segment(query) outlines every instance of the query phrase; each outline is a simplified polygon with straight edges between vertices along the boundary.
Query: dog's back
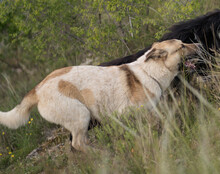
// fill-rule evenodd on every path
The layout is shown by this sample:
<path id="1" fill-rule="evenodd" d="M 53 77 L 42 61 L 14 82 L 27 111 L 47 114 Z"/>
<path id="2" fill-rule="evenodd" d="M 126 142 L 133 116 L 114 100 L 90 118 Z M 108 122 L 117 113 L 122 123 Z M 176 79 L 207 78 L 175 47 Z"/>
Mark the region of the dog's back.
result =
<path id="1" fill-rule="evenodd" d="M 66 73 L 48 80 L 36 87 L 37 94 L 41 100 L 39 101 L 39 105 L 45 107 L 46 103 L 50 102 L 66 102 L 66 99 L 69 98 L 77 100 L 86 105 L 89 110 L 92 111 L 93 115 L 97 116 L 99 112 L 106 108 L 108 110 L 117 110 L 123 103 L 118 104 L 118 101 L 122 101 L 127 102 L 128 100 L 126 97 L 126 90 L 123 89 L 123 84 L 120 77 L 121 75 L 120 69 L 117 67 L 111 67 L 107 68 L 94 66 L 77 66 L 75 67 L 71 67 L 70 71 Z M 60 95 L 65 96 L 63 101 L 58 101 Z"/>

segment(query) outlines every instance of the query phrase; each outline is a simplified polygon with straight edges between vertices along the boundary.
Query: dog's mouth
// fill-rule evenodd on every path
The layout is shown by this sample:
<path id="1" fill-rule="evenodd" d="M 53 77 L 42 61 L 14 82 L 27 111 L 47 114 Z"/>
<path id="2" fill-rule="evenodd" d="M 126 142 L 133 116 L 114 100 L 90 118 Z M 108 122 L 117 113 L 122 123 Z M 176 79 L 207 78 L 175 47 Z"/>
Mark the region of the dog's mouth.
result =
<path id="1" fill-rule="evenodd" d="M 195 71 L 196 69 L 195 61 L 194 63 L 193 60 L 189 59 L 190 60 L 186 60 L 184 63 L 184 66 L 188 69 Z"/>
<path id="2" fill-rule="evenodd" d="M 197 43 L 192 46 L 191 44 L 191 50 L 190 54 L 185 57 L 184 60 L 183 64 L 186 70 L 190 71 L 188 72 L 192 72 L 196 71 L 197 67 L 200 57 L 200 51 L 202 47 L 201 44 Z"/>
<path id="3" fill-rule="evenodd" d="M 192 72 L 196 71 L 196 67 L 197 69 L 196 65 L 198 61 L 198 57 L 196 56 L 191 56 L 193 55 L 185 57 L 185 61 L 181 64 L 183 65 L 182 68 L 185 67 L 183 68 L 190 72 Z"/>

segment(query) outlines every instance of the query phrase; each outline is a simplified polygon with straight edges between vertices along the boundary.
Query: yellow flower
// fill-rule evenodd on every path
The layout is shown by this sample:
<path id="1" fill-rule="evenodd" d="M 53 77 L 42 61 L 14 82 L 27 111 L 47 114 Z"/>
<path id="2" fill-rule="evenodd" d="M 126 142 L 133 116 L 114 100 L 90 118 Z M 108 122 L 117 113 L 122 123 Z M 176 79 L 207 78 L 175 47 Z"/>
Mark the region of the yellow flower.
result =
<path id="1" fill-rule="evenodd" d="M 220 107 L 218 109 L 220 112 Z"/>
<path id="2" fill-rule="evenodd" d="M 32 133 L 29 134 L 32 135 Z"/>
<path id="3" fill-rule="evenodd" d="M 0 153 L 0 156 L 2 156 L 2 153 Z"/>
<path id="4" fill-rule="evenodd" d="M 12 152 L 8 152 L 9 155 L 13 153 Z"/>
<path id="5" fill-rule="evenodd" d="M 31 121 L 27 122 L 30 124 L 31 124 Z"/>
<path id="6" fill-rule="evenodd" d="M 6 149 L 9 149 L 9 147 L 6 147 Z"/>
<path id="7" fill-rule="evenodd" d="M 5 135 L 5 132 L 2 132 L 2 135 Z"/>
<path id="8" fill-rule="evenodd" d="M 14 156 L 15 155 L 11 155 L 12 159 Z"/>
<path id="9" fill-rule="evenodd" d="M 143 107 L 143 105 L 140 106 Z"/>
<path id="10" fill-rule="evenodd" d="M 33 118 L 29 119 L 32 121 L 33 121 Z"/>

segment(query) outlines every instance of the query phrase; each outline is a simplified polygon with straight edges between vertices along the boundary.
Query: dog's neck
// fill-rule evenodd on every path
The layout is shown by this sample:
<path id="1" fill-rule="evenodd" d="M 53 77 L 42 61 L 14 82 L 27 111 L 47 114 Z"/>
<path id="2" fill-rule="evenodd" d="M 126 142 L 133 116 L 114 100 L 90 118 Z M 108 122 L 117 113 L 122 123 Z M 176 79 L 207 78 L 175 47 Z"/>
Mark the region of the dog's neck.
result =
<path id="1" fill-rule="evenodd" d="M 132 66 L 135 68 L 140 69 L 145 72 L 147 76 L 153 79 L 159 86 L 162 90 L 163 91 L 165 91 L 170 85 L 170 84 L 174 78 L 178 73 L 178 71 L 172 71 L 169 69 L 162 63 L 161 64 L 154 61 L 150 61 L 150 59 L 148 62 L 144 62 L 145 58 L 145 56 L 141 56 L 137 61 L 130 63 L 130 66 Z"/>

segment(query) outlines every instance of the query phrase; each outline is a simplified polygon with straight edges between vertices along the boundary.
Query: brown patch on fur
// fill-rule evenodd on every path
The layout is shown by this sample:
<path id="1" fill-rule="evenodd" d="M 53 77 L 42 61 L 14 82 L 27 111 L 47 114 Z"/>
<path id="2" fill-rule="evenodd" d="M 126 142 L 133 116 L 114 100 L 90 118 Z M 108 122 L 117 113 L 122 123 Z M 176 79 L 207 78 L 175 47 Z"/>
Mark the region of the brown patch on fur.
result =
<path id="1" fill-rule="evenodd" d="M 93 94 L 91 90 L 87 89 L 84 89 L 80 91 L 85 101 L 85 104 L 88 106 L 90 106 L 94 104 L 95 103 L 95 99 Z"/>
<path id="2" fill-rule="evenodd" d="M 34 88 L 26 94 L 22 101 L 22 103 L 28 106 L 27 110 L 28 109 L 29 111 L 32 107 L 32 105 L 33 107 L 36 103 L 37 105 L 38 99 L 36 92 L 36 89 Z"/>
<path id="3" fill-rule="evenodd" d="M 54 71 L 47 76 L 46 77 L 46 78 L 42 80 L 38 86 L 38 87 L 43 85 L 49 80 L 54 78 L 65 74 L 71 71 L 72 67 L 66 67 L 64 68 L 58 69 Z"/>
<path id="4" fill-rule="evenodd" d="M 36 94 L 36 89 L 34 88 L 26 94 L 25 97 L 31 96 L 35 96 Z"/>
<path id="5" fill-rule="evenodd" d="M 79 90 L 76 86 L 69 82 L 68 81 L 60 80 L 58 85 L 58 89 L 60 93 L 67 97 L 79 100 L 79 101 L 87 106 L 87 107 L 93 105 L 95 103 L 95 99 L 93 94 L 91 90 L 87 89 Z"/>
<path id="6" fill-rule="evenodd" d="M 126 84 L 130 94 L 129 97 L 132 103 L 134 103 L 143 102 L 147 100 L 149 95 L 150 98 L 154 98 L 152 97 L 156 96 L 147 89 L 144 89 L 141 83 L 137 77 L 135 75 L 129 68 L 127 65 L 123 65 L 119 67 L 122 71 L 124 71 L 126 79 Z M 148 95 L 147 97 L 145 93 L 146 91 Z"/>
<path id="7" fill-rule="evenodd" d="M 60 93 L 61 93 L 67 97 L 75 99 L 78 99 L 80 102 L 85 103 L 84 99 L 77 87 L 72 84 L 69 82 L 68 81 L 60 80 L 58 85 L 58 89 Z"/>

